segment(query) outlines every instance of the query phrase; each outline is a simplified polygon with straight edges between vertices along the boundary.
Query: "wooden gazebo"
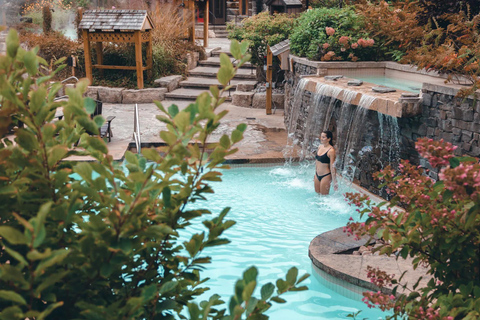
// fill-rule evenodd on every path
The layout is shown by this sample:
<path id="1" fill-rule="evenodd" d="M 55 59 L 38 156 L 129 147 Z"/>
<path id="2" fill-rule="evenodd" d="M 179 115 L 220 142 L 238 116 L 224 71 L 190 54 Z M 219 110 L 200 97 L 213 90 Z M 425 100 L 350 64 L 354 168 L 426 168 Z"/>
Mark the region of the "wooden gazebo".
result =
<path id="1" fill-rule="evenodd" d="M 269 0 L 265 3 L 269 8 L 269 10 L 270 14 L 279 13 L 288 13 L 286 14 L 301 13 L 303 10 L 302 6 L 302 2 L 299 0 Z"/>
<path id="2" fill-rule="evenodd" d="M 144 87 L 143 75 L 143 71 L 152 69 L 152 38 L 151 31 L 154 27 L 153 23 L 146 10 L 87 10 L 83 14 L 79 27 L 82 31 L 84 47 L 86 74 L 92 84 L 93 80 L 92 73 L 92 68 L 102 69 L 131 70 L 136 70 L 137 74 L 137 85 L 140 90 Z M 135 43 L 135 66 L 125 66 L 103 65 L 103 42 L 126 43 Z M 92 65 L 90 49 L 90 42 L 95 42 L 96 46 L 97 64 Z M 142 43 L 147 43 L 146 66 L 144 67 L 142 63 Z"/>

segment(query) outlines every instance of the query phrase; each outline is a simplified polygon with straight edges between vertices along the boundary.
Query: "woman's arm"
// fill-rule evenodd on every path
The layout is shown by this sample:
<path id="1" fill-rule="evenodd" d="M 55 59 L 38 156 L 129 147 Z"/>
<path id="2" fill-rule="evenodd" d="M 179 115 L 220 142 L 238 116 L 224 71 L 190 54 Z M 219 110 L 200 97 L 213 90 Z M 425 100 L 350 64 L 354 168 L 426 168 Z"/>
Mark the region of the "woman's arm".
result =
<path id="1" fill-rule="evenodd" d="M 333 148 L 327 153 L 329 153 L 328 155 L 330 159 L 330 170 L 335 192 L 338 188 L 338 186 L 336 178 L 336 171 L 335 166 L 336 156 L 336 152 L 334 148 Z"/>

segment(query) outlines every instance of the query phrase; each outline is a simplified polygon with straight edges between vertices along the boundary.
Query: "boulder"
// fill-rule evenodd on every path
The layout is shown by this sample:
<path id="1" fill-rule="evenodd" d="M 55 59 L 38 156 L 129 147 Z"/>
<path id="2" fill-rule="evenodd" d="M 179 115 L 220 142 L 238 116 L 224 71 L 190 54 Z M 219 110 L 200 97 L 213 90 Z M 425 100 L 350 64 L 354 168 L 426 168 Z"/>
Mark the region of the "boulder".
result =
<path id="1" fill-rule="evenodd" d="M 126 90 L 123 88 L 114 88 L 99 86 L 97 87 L 98 93 L 98 97 L 100 101 L 107 103 L 122 103 L 122 91 Z"/>
<path id="2" fill-rule="evenodd" d="M 128 89 L 123 90 L 122 95 L 123 96 L 122 101 L 123 104 L 144 103 L 151 103 L 155 100 L 159 101 L 164 100 L 167 89 L 165 88 L 150 88 L 146 89 L 142 89 L 138 90 Z"/>
<path id="3" fill-rule="evenodd" d="M 246 83 L 238 83 L 235 90 L 243 92 L 252 91 L 255 89 L 255 85 L 253 83 L 249 83 L 245 82 Z"/>
<path id="4" fill-rule="evenodd" d="M 252 107 L 261 109 L 266 108 L 266 93 L 256 93 L 253 97 Z M 276 108 L 279 109 L 284 109 L 284 94 L 272 94 L 272 109 Z"/>
<path id="5" fill-rule="evenodd" d="M 187 70 L 190 70 L 196 67 L 198 63 L 199 59 L 199 52 L 191 52 L 187 53 Z"/>
<path id="6" fill-rule="evenodd" d="M 388 87 L 378 86 L 376 87 L 372 87 L 372 91 L 380 93 L 385 93 L 396 92 L 396 89 L 390 88 Z"/>
<path id="7" fill-rule="evenodd" d="M 355 80 L 351 80 L 347 82 L 347 85 L 350 86 L 360 86 L 364 83 L 363 82 L 362 80 L 353 79 Z"/>
<path id="8" fill-rule="evenodd" d="M 232 104 L 236 106 L 245 107 L 252 107 L 252 103 L 254 94 L 253 92 L 241 92 L 237 91 L 233 93 L 232 98 Z"/>
<path id="9" fill-rule="evenodd" d="M 203 39 L 204 32 L 202 27 L 202 29 L 199 29 L 195 30 L 195 38 L 198 39 Z M 215 38 L 216 36 L 214 31 L 209 29 L 208 32 L 208 37 L 211 38 Z"/>
<path id="10" fill-rule="evenodd" d="M 170 75 L 172 76 L 163 77 L 154 81 L 155 85 L 159 87 L 167 88 L 167 91 L 170 92 L 178 88 L 179 84 L 182 79 L 182 75 Z"/>
<path id="11" fill-rule="evenodd" d="M 333 81 L 337 81 L 339 79 L 345 77 L 342 75 L 328 75 L 330 76 L 325 76 L 324 79 L 326 80 Z"/>

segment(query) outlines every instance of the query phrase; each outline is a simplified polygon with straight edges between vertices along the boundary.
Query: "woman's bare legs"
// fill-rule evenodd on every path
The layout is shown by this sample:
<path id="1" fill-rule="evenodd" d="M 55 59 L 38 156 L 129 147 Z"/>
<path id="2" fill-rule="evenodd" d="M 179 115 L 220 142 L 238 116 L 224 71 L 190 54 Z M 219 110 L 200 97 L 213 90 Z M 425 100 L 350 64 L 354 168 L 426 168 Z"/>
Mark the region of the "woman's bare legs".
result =
<path id="1" fill-rule="evenodd" d="M 323 195 L 327 195 L 329 194 L 330 186 L 332 181 L 332 177 L 331 174 L 322 179 L 319 184 L 320 186 L 320 191 L 319 193 Z"/>

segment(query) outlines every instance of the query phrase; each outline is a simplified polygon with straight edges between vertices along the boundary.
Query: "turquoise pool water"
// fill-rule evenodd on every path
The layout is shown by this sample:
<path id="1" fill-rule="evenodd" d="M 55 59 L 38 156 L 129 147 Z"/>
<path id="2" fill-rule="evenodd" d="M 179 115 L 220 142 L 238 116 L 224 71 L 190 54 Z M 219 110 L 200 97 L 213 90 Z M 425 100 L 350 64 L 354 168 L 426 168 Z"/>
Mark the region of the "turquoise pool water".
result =
<path id="1" fill-rule="evenodd" d="M 232 210 L 227 217 L 238 223 L 224 234 L 233 242 L 227 245 L 210 249 L 207 253 L 214 261 L 202 275 L 212 278 L 205 284 L 212 289 L 206 296 L 216 293 L 220 294 L 227 302 L 232 294 L 235 282 L 247 267 L 254 265 L 259 269 L 259 287 L 268 282 L 273 282 L 279 277 L 283 278 L 290 267 L 295 266 L 299 269 L 299 274 L 310 273 L 312 276 L 304 282 L 309 287 L 308 291 L 285 294 L 286 304 L 275 304 L 269 313 L 271 320 L 326 320 L 345 319 L 348 314 L 363 310 L 359 319 L 377 319 L 385 314 L 376 310 L 368 309 L 361 300 L 361 296 L 344 289 L 337 284 L 330 283 L 314 274 L 313 266 L 308 256 L 308 247 L 311 240 L 320 233 L 345 225 L 350 216 L 359 216 L 345 201 L 343 195 L 348 189 L 344 186 L 340 186 L 340 190 L 328 196 L 320 196 L 315 193 L 313 187 L 313 166 L 242 167 L 224 171 L 223 182 L 213 184 L 215 194 L 208 196 L 207 206 L 217 215 L 223 207 L 230 206 Z"/>
<path id="2" fill-rule="evenodd" d="M 378 77 L 379 76 L 367 76 L 359 77 L 355 77 L 355 78 L 363 81 L 401 90 L 407 91 L 415 93 L 419 93 L 422 87 L 422 82 L 401 79 L 395 78 L 390 78 L 382 76 Z"/>

